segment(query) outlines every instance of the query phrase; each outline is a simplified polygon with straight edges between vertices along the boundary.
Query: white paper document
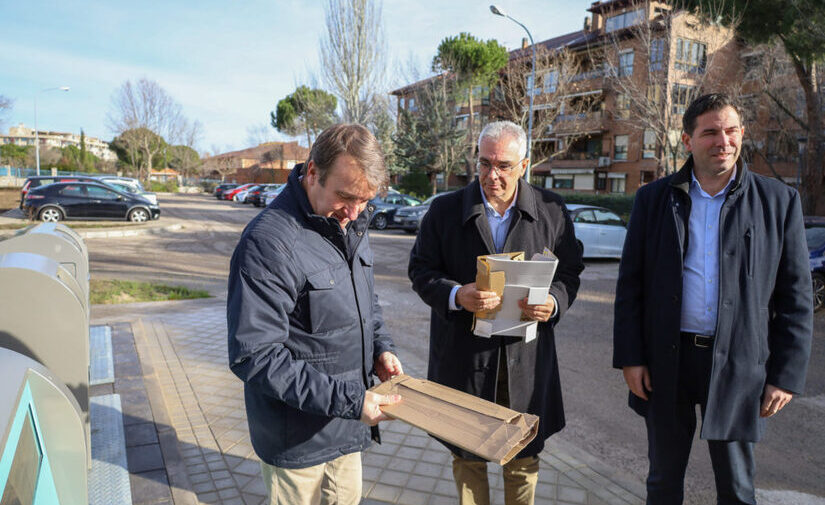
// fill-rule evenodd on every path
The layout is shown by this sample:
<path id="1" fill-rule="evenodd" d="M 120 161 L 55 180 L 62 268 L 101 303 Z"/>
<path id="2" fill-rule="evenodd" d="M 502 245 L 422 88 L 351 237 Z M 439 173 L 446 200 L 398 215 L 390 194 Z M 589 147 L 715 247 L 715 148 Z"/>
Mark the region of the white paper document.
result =
<path id="1" fill-rule="evenodd" d="M 530 305 L 545 303 L 559 260 L 546 248 L 543 253 L 537 253 L 528 261 L 520 261 L 493 255 L 487 257 L 491 272 L 505 272 L 504 290 L 501 299 L 500 309 L 494 313 L 492 318 L 486 319 L 476 318 L 473 334 L 482 337 L 489 337 L 493 335 L 518 336 L 528 341 L 535 339 L 538 321 L 521 321 L 522 310 L 518 305 L 519 300 L 526 298 Z"/>

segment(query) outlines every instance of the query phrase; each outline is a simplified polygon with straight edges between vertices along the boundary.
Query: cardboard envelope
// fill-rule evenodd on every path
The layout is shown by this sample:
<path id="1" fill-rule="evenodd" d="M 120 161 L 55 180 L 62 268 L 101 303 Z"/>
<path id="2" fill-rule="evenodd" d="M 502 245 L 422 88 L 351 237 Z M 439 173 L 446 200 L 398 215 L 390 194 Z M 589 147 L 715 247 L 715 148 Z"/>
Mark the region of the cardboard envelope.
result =
<path id="1" fill-rule="evenodd" d="M 421 429 L 440 439 L 483 458 L 503 465 L 514 457 L 537 435 L 539 416 L 521 413 L 457 390 L 430 381 L 418 379 L 405 375 L 399 375 L 373 388 L 377 394 L 399 394 L 402 399 L 400 403 L 381 407 L 385 414 Z"/>

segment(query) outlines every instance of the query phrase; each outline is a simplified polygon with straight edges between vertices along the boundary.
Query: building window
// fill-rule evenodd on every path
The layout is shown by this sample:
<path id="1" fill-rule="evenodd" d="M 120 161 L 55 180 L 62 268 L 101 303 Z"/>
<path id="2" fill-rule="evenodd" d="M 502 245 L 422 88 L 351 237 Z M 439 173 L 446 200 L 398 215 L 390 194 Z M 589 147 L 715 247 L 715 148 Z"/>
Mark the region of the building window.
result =
<path id="1" fill-rule="evenodd" d="M 642 22 L 644 15 L 644 9 L 636 9 L 636 10 L 625 12 L 621 14 L 607 18 L 605 25 L 605 31 L 609 33 L 610 32 L 633 26 Z"/>
<path id="2" fill-rule="evenodd" d="M 694 73 L 703 73 L 705 69 L 706 59 L 706 45 L 702 43 L 693 40 L 677 38 L 676 45 L 676 51 L 674 67 L 679 70 Z"/>
<path id="3" fill-rule="evenodd" d="M 556 175 L 553 179 L 553 189 L 573 189 L 574 179 L 572 175 Z"/>
<path id="4" fill-rule="evenodd" d="M 559 73 L 557 69 L 553 69 L 544 74 L 543 79 L 544 89 L 544 93 L 555 93 L 557 89 Z"/>
<path id="5" fill-rule="evenodd" d="M 662 104 L 664 94 L 663 89 L 661 84 L 656 83 L 648 86 L 647 91 L 647 98 L 650 103 L 658 105 Z"/>
<path id="6" fill-rule="evenodd" d="M 528 73 L 525 77 L 526 88 L 526 93 L 528 97 L 531 92 L 535 95 L 541 93 L 541 89 L 536 86 L 534 86 L 532 73 Z"/>
<path id="7" fill-rule="evenodd" d="M 617 94 L 616 104 L 616 108 L 615 117 L 621 119 L 628 119 L 630 116 L 630 99 L 629 95 L 624 93 Z"/>
<path id="8" fill-rule="evenodd" d="M 695 86 L 675 83 L 673 86 L 672 97 L 672 114 L 683 114 L 690 103 L 693 100 L 696 88 Z"/>
<path id="9" fill-rule="evenodd" d="M 417 107 L 415 98 L 411 97 L 407 99 L 407 107 L 409 111 L 413 112 L 417 111 Z"/>
<path id="10" fill-rule="evenodd" d="M 596 174 L 595 189 L 603 191 L 607 188 L 607 172 L 597 172 Z"/>
<path id="11" fill-rule="evenodd" d="M 627 160 L 628 146 L 628 135 L 616 135 L 614 138 L 614 160 Z"/>
<path id="12" fill-rule="evenodd" d="M 663 70 L 664 56 L 664 40 L 660 38 L 661 39 L 655 39 L 651 41 L 649 58 L 650 56 L 649 67 L 649 71 L 658 71 Z"/>
<path id="13" fill-rule="evenodd" d="M 656 147 L 657 143 L 656 136 L 654 131 L 650 129 L 644 130 L 643 143 L 643 151 L 642 158 L 650 159 L 656 157 Z"/>
<path id="14" fill-rule="evenodd" d="M 610 178 L 610 193 L 625 193 L 626 185 L 625 178 Z"/>
<path id="15" fill-rule="evenodd" d="M 628 50 L 619 54 L 619 62 L 618 75 L 619 77 L 626 76 L 630 76 L 633 74 L 634 52 L 633 50 Z"/>

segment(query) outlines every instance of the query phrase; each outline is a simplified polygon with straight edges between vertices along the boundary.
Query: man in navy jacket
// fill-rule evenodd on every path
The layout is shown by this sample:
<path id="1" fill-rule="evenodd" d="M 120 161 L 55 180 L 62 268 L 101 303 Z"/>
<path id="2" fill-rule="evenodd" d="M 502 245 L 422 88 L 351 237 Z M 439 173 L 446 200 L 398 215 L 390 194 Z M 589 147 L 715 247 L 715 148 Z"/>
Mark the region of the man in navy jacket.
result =
<path id="1" fill-rule="evenodd" d="M 619 271 L 615 306 L 613 367 L 621 368 L 630 390 L 630 406 L 646 420 L 649 448 L 648 504 L 682 504 L 684 476 L 696 424 L 695 405 L 701 406 L 702 422 L 700 437 L 708 441 L 720 504 L 755 504 L 753 444 L 763 436 L 766 418 L 777 414 L 804 386 L 812 333 L 812 292 L 799 193 L 783 183 L 750 172 L 739 158 L 744 130 L 739 112 L 728 96 L 713 93 L 696 99 L 684 114 L 682 140 L 691 157 L 677 173 L 640 188 L 636 194 Z"/>
<path id="2" fill-rule="evenodd" d="M 398 401 L 398 397 L 386 397 L 367 391 L 374 372 L 382 381 L 403 372 L 386 331 L 374 289 L 373 257 L 366 231 L 372 211 L 366 204 L 387 183 L 387 176 L 381 149 L 372 133 L 360 125 L 336 125 L 322 132 L 313 145 L 308 163 L 296 166 L 278 198 L 247 225 L 231 260 L 227 306 L 229 361 L 232 371 L 243 380 L 251 443 L 262 462 L 262 473 L 273 504 L 358 504 L 361 498 L 361 451 L 370 446 L 371 427 L 385 419 L 378 406 Z"/>

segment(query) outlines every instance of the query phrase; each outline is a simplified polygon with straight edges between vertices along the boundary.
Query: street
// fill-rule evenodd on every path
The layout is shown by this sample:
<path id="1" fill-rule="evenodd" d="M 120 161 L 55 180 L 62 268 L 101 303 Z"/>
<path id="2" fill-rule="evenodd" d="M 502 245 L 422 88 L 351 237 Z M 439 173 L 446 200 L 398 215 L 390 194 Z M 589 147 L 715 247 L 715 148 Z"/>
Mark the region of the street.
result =
<path id="1" fill-rule="evenodd" d="M 585 451 L 609 466 L 624 471 L 643 482 L 647 469 L 644 421 L 627 407 L 627 391 L 619 371 L 611 369 L 613 301 L 618 261 L 587 261 L 577 300 L 557 327 L 556 334 L 568 426 L 557 437 Z M 131 237 L 87 239 L 92 277 L 152 281 L 203 289 L 218 297 L 224 297 L 230 257 L 243 227 L 260 209 L 235 203 L 220 202 L 206 195 L 159 195 L 163 212 L 161 220 L 177 220 L 184 224 L 181 231 Z M 756 446 L 757 466 L 756 482 L 765 503 L 801 503 L 790 494 L 773 495 L 772 490 L 792 491 L 825 497 L 825 393 L 825 311 L 815 316 L 815 333 L 806 396 L 794 399 L 778 416 L 768 421 L 767 436 Z M 400 359 L 427 360 L 429 310 L 411 289 L 407 274 L 407 259 L 416 236 L 396 230 L 370 233 L 375 256 L 376 285 L 386 320 L 399 347 Z M 715 495 L 711 466 L 705 442 L 696 443 L 689 466 L 686 488 L 686 503 L 709 504 Z"/>

